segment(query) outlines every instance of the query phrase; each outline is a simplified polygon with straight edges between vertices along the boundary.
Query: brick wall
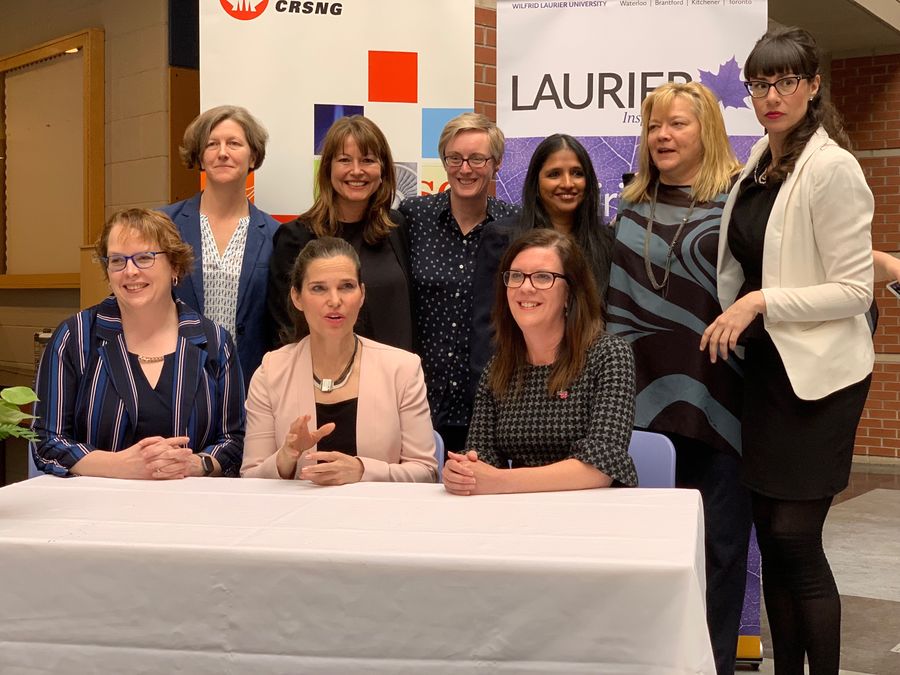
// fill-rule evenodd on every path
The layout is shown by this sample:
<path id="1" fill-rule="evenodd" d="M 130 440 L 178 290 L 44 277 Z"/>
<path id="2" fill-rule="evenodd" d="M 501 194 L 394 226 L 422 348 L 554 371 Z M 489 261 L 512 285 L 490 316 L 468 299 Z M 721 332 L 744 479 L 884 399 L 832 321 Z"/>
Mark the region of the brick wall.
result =
<path id="1" fill-rule="evenodd" d="M 474 89 L 475 111 L 484 114 L 496 122 L 496 10 L 485 7 L 475 6 L 475 58 Z"/>
<path id="2" fill-rule="evenodd" d="M 844 117 L 847 129 L 875 198 L 875 215 L 873 223 L 873 245 L 879 250 L 900 253 L 900 54 L 832 60 L 832 98 Z M 883 289 L 883 284 L 876 284 L 876 295 L 881 315 L 875 339 L 876 364 L 871 391 L 857 437 L 856 456 L 900 458 L 900 416 L 900 301 Z"/>

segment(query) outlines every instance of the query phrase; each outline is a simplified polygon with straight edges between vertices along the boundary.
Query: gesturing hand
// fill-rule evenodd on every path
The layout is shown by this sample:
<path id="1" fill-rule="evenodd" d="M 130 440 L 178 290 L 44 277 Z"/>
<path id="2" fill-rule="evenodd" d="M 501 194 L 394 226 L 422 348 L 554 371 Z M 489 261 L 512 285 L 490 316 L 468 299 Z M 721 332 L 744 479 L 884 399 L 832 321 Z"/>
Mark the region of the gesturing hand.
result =
<path id="1" fill-rule="evenodd" d="M 290 427 L 284 442 L 277 452 L 276 461 L 277 468 L 282 478 L 293 478 L 296 468 L 296 463 L 304 452 L 315 445 L 323 438 L 332 432 L 335 427 L 335 423 L 328 423 L 313 431 L 309 430 L 310 415 L 303 415 L 294 420 Z"/>

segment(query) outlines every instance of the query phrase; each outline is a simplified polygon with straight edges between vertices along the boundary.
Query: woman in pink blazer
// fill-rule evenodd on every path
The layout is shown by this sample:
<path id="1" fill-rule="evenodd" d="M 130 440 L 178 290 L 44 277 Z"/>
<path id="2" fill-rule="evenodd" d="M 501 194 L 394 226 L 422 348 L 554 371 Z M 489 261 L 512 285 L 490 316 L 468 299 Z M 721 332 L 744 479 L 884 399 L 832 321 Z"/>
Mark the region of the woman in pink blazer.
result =
<path id="1" fill-rule="evenodd" d="M 309 336 L 266 355 L 252 379 L 247 400 L 247 429 L 241 473 L 243 477 L 302 479 L 322 485 L 336 485 L 361 481 L 393 481 L 434 482 L 437 476 L 435 446 L 420 359 L 414 354 L 354 335 L 353 328 L 365 296 L 365 288 L 359 281 L 360 261 L 352 246 L 342 239 L 324 237 L 310 241 L 296 258 L 291 277 L 291 301 L 298 313 L 294 320 L 308 326 Z"/>

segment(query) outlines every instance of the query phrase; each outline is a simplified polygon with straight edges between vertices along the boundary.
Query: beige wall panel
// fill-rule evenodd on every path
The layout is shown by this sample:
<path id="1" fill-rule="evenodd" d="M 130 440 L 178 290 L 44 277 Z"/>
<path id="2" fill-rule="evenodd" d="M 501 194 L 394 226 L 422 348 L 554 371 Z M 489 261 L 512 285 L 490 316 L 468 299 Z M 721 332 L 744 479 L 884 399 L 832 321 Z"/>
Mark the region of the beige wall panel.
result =
<path id="1" fill-rule="evenodd" d="M 111 121 L 108 126 L 109 131 L 108 154 L 107 161 L 114 163 L 133 160 L 160 155 L 168 140 L 168 115 L 165 111 L 151 114 Z"/>
<path id="2" fill-rule="evenodd" d="M 168 201 L 168 73 L 167 52 L 168 0 L 29 0 L 25 2 L 4 2 L 0 28 L 0 55 L 15 53 L 90 27 L 104 28 L 106 39 L 105 97 L 106 103 L 106 181 L 105 216 L 124 206 L 155 207 Z M 0 324 L 7 325 L 8 316 L 21 312 L 29 326 L 54 325 L 83 306 L 94 303 L 106 294 L 106 286 L 99 269 L 89 263 L 82 266 L 82 291 L 0 290 Z M 27 334 L 17 334 L 11 338 L 16 344 L 0 347 L 0 383 L 29 384 L 31 375 L 20 374 L 30 363 L 18 363 L 5 352 L 27 353 L 32 349 L 32 331 Z M 49 316 L 37 312 L 39 318 L 32 320 L 25 306 L 48 307 Z M 89 260 L 91 252 L 74 246 L 74 256 Z M 137 162 L 147 158 L 159 158 L 159 162 L 150 169 Z M 124 121 L 127 117 L 135 120 L 130 126 L 113 128 L 112 121 Z M 54 316 L 54 306 L 59 310 L 58 321 L 43 321 Z M 123 133 L 138 136 L 133 140 L 124 138 Z M 117 188 L 113 188 L 113 175 L 117 178 Z"/>
<path id="3" fill-rule="evenodd" d="M 84 246 L 81 251 L 82 263 L 81 267 L 82 271 L 79 306 L 83 308 L 93 306 L 109 295 L 110 290 L 99 261 L 95 260 L 95 251 L 93 247 Z"/>
<path id="4" fill-rule="evenodd" d="M 38 325 L 31 326 L 13 325 L 0 325 L 0 352 L 4 353 L 4 358 L 11 362 L 28 364 L 33 369 L 34 352 L 33 345 L 33 334 L 48 326 Z"/>
<path id="5" fill-rule="evenodd" d="M 0 30 L 0 53 L 5 54 L 17 52 L 70 33 L 90 27 L 103 27 L 109 36 L 128 33 L 145 26 L 168 23 L 168 0 L 29 0 L 21 2 L 2 2 L 3 15 Z"/>
<path id="6" fill-rule="evenodd" d="M 107 42 L 107 57 L 109 64 L 108 73 L 110 80 L 133 74 L 156 69 L 167 62 L 168 36 L 168 23 L 158 23 L 117 35 L 111 36 Z"/>
<path id="7" fill-rule="evenodd" d="M 111 184 L 108 199 L 109 205 L 118 208 L 143 203 L 165 204 L 167 200 L 168 186 L 168 158 L 163 156 L 113 164 L 111 168 Z"/>
<path id="8" fill-rule="evenodd" d="M 168 69 L 164 63 L 157 68 L 113 79 L 111 83 L 112 87 L 112 95 L 108 118 L 109 121 L 138 116 L 150 113 L 167 111 L 167 89 Z M 161 154 L 166 150 L 162 147 Z"/>
<path id="9" fill-rule="evenodd" d="M 0 383 L 4 386 L 25 386 L 34 387 L 35 381 L 35 374 L 32 362 L 24 363 L 4 361 L 0 360 Z"/>
<path id="10" fill-rule="evenodd" d="M 83 180 L 84 176 L 82 74 L 83 62 L 81 53 L 65 56 L 9 73 L 6 79 L 7 162 L 6 169 L 7 201 L 7 274 L 36 274 L 78 272 L 78 247 L 81 243 L 84 214 Z"/>
<path id="11" fill-rule="evenodd" d="M 65 319 L 76 312 L 78 306 L 53 308 L 49 307 L 7 307 L 0 307 L 0 329 L 15 326 L 35 327 L 40 329 L 47 328 L 54 328 Z M 3 356 L 9 358 L 16 350 L 12 350 Z M 36 294 L 41 294 L 41 291 L 30 291 Z"/>

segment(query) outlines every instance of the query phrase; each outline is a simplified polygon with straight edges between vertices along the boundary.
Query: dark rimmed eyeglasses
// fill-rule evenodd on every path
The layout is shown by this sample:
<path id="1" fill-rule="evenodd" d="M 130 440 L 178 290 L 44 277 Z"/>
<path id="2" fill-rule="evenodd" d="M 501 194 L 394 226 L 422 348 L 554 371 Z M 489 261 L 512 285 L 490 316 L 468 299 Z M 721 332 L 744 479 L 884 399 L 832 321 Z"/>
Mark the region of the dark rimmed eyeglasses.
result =
<path id="1" fill-rule="evenodd" d="M 797 90 L 801 81 L 805 79 L 811 79 L 811 76 L 799 76 L 793 75 L 780 78 L 774 82 L 770 82 L 759 80 L 748 80 L 743 83 L 748 92 L 752 98 L 764 98 L 768 95 L 770 88 L 774 87 L 779 94 L 785 96 L 794 94 Z"/>
<path id="2" fill-rule="evenodd" d="M 557 278 L 568 281 L 568 277 L 563 274 L 553 272 L 541 271 L 530 273 L 526 273 L 515 270 L 506 270 L 502 276 L 504 285 L 509 288 L 520 288 L 528 278 L 532 286 L 537 290 L 546 290 L 552 288 Z"/>
<path id="3" fill-rule="evenodd" d="M 109 256 L 100 256 L 99 259 L 108 270 L 114 272 L 124 270 L 130 259 L 138 269 L 144 269 L 151 268 L 154 264 L 157 255 L 165 254 L 165 251 L 147 251 L 138 253 L 128 256 L 116 254 Z"/>
<path id="4" fill-rule="evenodd" d="M 461 167 L 464 163 L 468 163 L 470 167 L 474 169 L 484 167 L 488 161 L 493 158 L 480 155 L 473 155 L 465 158 L 459 155 L 448 155 L 443 158 L 446 165 L 450 167 L 457 168 Z"/>

